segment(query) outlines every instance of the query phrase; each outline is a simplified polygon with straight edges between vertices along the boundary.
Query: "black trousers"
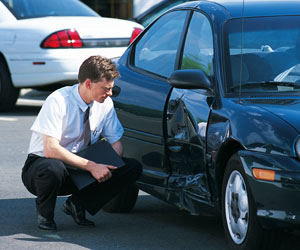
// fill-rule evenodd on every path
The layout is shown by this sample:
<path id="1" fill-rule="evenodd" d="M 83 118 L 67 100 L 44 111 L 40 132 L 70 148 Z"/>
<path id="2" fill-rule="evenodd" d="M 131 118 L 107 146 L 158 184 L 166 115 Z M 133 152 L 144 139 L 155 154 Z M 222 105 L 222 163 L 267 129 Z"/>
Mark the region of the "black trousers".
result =
<path id="1" fill-rule="evenodd" d="M 122 158 L 127 165 L 113 171 L 112 172 L 112 177 L 108 180 L 104 182 L 95 182 L 83 189 L 79 191 L 69 176 L 68 170 L 64 163 L 60 160 L 41 157 L 33 154 L 29 154 L 22 170 L 22 180 L 25 186 L 33 195 L 37 196 L 36 201 L 36 207 L 39 213 L 44 217 L 48 219 L 53 219 L 57 196 L 67 195 L 71 194 L 73 199 L 75 199 L 82 204 L 87 211 L 92 215 L 96 214 L 102 207 L 122 190 L 126 186 L 136 181 L 139 177 L 142 171 L 142 168 L 138 162 L 132 159 Z"/>

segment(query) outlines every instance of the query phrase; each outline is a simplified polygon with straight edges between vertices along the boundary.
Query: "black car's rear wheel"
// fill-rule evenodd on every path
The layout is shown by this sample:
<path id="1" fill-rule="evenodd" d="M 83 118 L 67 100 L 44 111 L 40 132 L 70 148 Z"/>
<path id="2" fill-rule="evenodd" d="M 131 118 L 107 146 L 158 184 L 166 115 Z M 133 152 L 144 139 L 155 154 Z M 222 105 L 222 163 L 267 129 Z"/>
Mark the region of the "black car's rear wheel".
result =
<path id="1" fill-rule="evenodd" d="M 104 211 L 114 213 L 124 213 L 129 212 L 134 208 L 138 195 L 139 190 L 136 186 L 135 184 L 131 184 L 122 189 L 124 190 L 120 193 L 104 206 L 103 209 Z"/>
<path id="2" fill-rule="evenodd" d="M 238 154 L 234 154 L 230 159 L 226 167 L 222 187 L 222 216 L 225 233 L 231 249 L 236 250 L 249 250 L 276 249 L 271 246 L 271 243 L 273 246 L 274 241 L 272 241 L 272 233 L 262 229 L 257 219 L 256 213 L 256 209 L 249 185 L 248 183 Z"/>
<path id="3" fill-rule="evenodd" d="M 16 102 L 19 95 L 19 89 L 15 88 L 12 84 L 12 83 L 9 71 L 6 64 L 2 58 L 0 56 L 0 111 L 6 111 L 12 109 L 15 105 Z"/>

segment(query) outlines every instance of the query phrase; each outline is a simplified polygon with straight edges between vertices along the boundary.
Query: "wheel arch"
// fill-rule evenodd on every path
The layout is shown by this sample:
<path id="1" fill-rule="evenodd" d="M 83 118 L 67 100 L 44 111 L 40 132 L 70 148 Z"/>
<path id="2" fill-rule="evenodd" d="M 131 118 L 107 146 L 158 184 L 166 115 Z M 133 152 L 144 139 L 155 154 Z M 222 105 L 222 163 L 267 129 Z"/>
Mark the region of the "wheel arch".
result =
<path id="1" fill-rule="evenodd" d="M 217 195 L 218 205 L 220 209 L 221 207 L 221 203 L 222 183 L 224 174 L 226 167 L 227 164 L 232 155 L 241 150 L 244 150 L 244 147 L 237 141 L 233 139 L 229 139 L 227 142 L 222 145 L 219 151 L 215 161 L 215 173 L 217 189 Z"/>

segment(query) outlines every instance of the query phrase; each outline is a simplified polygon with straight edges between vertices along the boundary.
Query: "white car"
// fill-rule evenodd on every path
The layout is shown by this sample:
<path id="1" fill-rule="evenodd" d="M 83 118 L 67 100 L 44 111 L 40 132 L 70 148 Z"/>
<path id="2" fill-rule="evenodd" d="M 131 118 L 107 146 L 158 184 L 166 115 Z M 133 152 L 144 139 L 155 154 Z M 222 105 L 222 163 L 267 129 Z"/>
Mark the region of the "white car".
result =
<path id="1" fill-rule="evenodd" d="M 108 58 L 112 58 L 121 56 L 127 47 L 142 30 L 143 26 L 134 22 L 112 18 L 106 18 L 102 17 L 78 0 L 0 0 L 0 111 L 4 111 L 9 109 L 14 106 L 18 97 L 20 89 L 26 87 L 34 88 L 43 87 L 51 85 L 69 85 L 77 82 L 77 75 L 80 64 L 91 55 L 101 55 Z"/>

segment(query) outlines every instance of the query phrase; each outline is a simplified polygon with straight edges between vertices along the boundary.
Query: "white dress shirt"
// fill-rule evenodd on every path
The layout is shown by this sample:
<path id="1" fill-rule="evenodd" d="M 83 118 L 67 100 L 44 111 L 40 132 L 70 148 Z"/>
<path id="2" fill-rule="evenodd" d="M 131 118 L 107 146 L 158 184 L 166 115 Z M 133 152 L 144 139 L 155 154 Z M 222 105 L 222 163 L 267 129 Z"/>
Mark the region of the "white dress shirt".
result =
<path id="1" fill-rule="evenodd" d="M 60 145 L 74 153 L 80 150 L 83 145 L 83 136 L 84 114 L 88 106 L 82 99 L 78 91 L 79 84 L 76 85 L 64 87 L 55 91 L 48 96 L 31 128 L 32 132 L 28 153 L 32 153 L 44 157 L 43 134 L 53 137 L 59 140 Z M 119 140 L 123 134 L 123 128 L 118 119 L 115 111 L 112 99 L 108 96 L 103 103 L 100 103 L 95 101 L 90 105 L 90 114 L 89 119 L 91 131 L 91 144 L 98 140 L 100 135 L 106 138 L 111 144 Z"/>

